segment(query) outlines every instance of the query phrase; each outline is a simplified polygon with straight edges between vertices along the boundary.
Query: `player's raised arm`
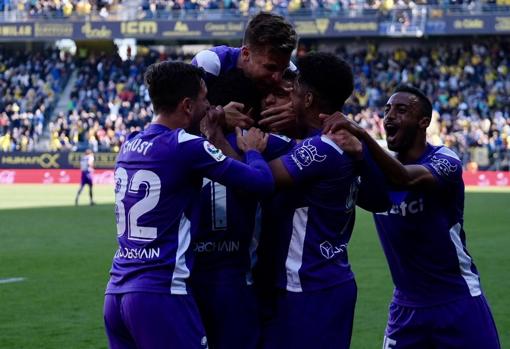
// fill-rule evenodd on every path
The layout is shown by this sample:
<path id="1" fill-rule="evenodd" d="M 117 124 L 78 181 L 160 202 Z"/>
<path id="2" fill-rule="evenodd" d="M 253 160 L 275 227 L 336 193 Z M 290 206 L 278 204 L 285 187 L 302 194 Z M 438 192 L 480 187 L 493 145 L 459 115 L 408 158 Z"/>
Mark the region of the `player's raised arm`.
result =
<path id="1" fill-rule="evenodd" d="M 391 155 L 376 142 L 363 128 L 353 121 L 348 119 L 342 114 L 338 112 L 330 116 L 322 115 L 326 118 L 324 130 L 325 133 L 334 133 L 339 130 L 343 129 L 348 131 L 364 142 L 371 154 L 374 160 L 390 183 L 396 186 L 402 187 L 425 186 L 433 186 L 437 184 L 436 178 L 432 174 L 429 169 L 422 165 L 405 165 Z"/>
<path id="2" fill-rule="evenodd" d="M 274 188 L 274 181 L 269 166 L 263 158 L 261 154 L 267 143 L 267 136 L 258 130 L 254 129 L 243 136 L 243 145 L 240 149 L 245 152 L 245 163 L 241 162 L 229 157 L 225 156 L 222 151 L 203 138 L 187 134 L 183 129 L 181 138 L 185 140 L 182 147 L 182 151 L 191 155 L 188 160 L 190 168 L 194 171 L 198 171 L 201 175 L 221 184 L 235 188 L 262 195 L 272 192 Z"/>
<path id="3" fill-rule="evenodd" d="M 371 212 L 380 212 L 388 210 L 391 206 L 391 202 L 389 198 L 387 184 L 385 177 L 375 162 L 366 145 L 365 146 L 353 135 L 344 129 L 342 129 L 334 133 L 330 132 L 327 136 L 329 138 L 342 149 L 358 160 L 358 164 L 360 171 L 360 181 L 356 204 L 360 207 Z"/>
<path id="4" fill-rule="evenodd" d="M 220 105 L 215 108 L 210 110 L 207 114 L 201 121 L 200 128 L 202 133 L 214 146 L 218 148 L 227 156 L 239 161 L 243 160 L 241 155 L 235 150 L 229 142 L 225 135 L 223 130 L 226 119 L 225 111 Z"/>
<path id="5" fill-rule="evenodd" d="M 334 173 L 338 174 L 337 167 L 346 166 L 352 162 L 352 157 L 348 155 L 326 136 L 315 136 L 317 137 L 307 138 L 301 143 L 297 144 L 290 152 L 270 162 L 269 164 L 277 187 L 284 187 L 299 183 L 303 183 L 317 178 L 324 175 L 324 173 Z"/>

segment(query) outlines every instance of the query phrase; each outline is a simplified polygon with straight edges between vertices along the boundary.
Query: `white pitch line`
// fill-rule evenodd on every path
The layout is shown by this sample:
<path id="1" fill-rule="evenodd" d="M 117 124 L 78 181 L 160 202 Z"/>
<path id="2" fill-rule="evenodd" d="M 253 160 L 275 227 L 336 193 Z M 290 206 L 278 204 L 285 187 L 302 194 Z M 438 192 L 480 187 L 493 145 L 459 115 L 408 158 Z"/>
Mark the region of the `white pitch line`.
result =
<path id="1" fill-rule="evenodd" d="M 0 284 L 5 284 L 10 283 L 21 282 L 26 280 L 26 278 L 22 277 L 17 277 L 13 278 L 10 278 L 0 279 Z"/>

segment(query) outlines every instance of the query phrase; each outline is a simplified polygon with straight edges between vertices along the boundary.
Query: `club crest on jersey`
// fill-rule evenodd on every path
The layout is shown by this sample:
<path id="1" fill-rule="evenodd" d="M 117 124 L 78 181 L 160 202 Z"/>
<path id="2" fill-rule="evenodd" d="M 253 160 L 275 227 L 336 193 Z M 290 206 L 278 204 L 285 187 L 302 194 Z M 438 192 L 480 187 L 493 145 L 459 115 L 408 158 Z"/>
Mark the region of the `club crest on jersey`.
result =
<path id="1" fill-rule="evenodd" d="M 439 158 L 435 156 L 433 156 L 431 160 L 431 165 L 437 172 L 446 176 L 447 176 L 452 173 L 455 173 L 458 167 L 458 165 L 457 164 L 453 164 L 448 160 L 444 158 Z"/>
<path id="2" fill-rule="evenodd" d="M 217 148 L 213 145 L 207 141 L 206 141 L 203 143 L 205 151 L 215 160 L 219 162 L 223 161 L 226 157 L 222 152 L 221 150 Z"/>
<path id="3" fill-rule="evenodd" d="M 301 146 L 294 151 L 291 157 L 301 171 L 305 167 L 309 166 L 314 162 L 320 162 L 324 161 L 327 157 L 327 155 L 318 155 L 316 147 L 310 144 L 310 139 L 303 141 Z"/>

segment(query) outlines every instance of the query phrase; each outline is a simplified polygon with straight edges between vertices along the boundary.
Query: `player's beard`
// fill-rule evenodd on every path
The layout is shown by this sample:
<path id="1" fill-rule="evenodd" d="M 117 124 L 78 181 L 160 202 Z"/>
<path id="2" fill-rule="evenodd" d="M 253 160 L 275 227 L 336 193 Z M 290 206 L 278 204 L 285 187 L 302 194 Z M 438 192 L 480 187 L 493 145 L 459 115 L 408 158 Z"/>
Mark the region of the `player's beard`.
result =
<path id="1" fill-rule="evenodd" d="M 406 151 L 413 147 L 413 146 L 418 134 L 418 128 L 413 127 L 404 129 L 405 128 L 400 127 L 395 135 L 391 138 L 391 142 L 388 140 L 388 149 L 395 152 L 401 152 Z"/>
<path id="2" fill-rule="evenodd" d="M 200 123 L 203 118 L 207 114 L 203 113 L 201 114 L 203 114 L 200 118 L 200 116 L 193 115 L 191 120 L 190 124 L 186 130 L 189 133 L 200 136 L 201 135 L 200 128 Z"/>

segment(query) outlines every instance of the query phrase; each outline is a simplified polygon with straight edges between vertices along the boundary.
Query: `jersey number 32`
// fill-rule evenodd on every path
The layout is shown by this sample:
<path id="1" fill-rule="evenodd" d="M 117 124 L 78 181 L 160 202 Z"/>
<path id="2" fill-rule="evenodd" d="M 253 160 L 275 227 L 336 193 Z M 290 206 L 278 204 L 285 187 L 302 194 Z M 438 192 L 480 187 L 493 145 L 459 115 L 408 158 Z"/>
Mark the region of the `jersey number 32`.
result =
<path id="1" fill-rule="evenodd" d="M 143 215 L 155 208 L 159 202 L 161 187 L 161 181 L 157 174 L 151 171 L 145 170 L 139 170 L 133 173 L 130 179 L 127 172 L 124 168 L 120 167 L 115 170 L 115 208 L 117 228 L 117 236 L 119 237 L 125 234 L 127 230 L 129 240 L 144 241 L 149 241 L 154 240 L 157 236 L 157 227 L 142 226 L 138 225 L 138 219 Z M 123 201 L 127 192 L 136 194 L 142 189 L 144 193 L 141 199 L 130 207 L 127 213 Z"/>

